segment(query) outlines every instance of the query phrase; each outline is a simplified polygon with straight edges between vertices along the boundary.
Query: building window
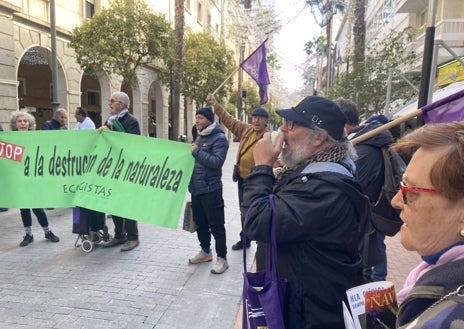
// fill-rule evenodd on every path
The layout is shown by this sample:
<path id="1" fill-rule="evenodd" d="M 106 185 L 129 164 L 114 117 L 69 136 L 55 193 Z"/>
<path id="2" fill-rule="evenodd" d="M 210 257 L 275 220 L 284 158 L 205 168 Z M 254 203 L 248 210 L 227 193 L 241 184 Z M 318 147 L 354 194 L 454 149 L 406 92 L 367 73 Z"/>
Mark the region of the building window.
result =
<path id="1" fill-rule="evenodd" d="M 94 16 L 95 12 L 95 4 L 94 0 L 86 0 L 85 3 L 85 18 L 91 18 Z"/>
<path id="2" fill-rule="evenodd" d="M 99 106 L 100 104 L 100 95 L 99 91 L 89 90 L 87 90 L 86 95 L 87 93 L 86 101 L 87 99 L 87 104 L 85 105 L 95 105 Z"/>
<path id="3" fill-rule="evenodd" d="M 191 3 L 190 0 L 185 0 L 184 2 L 184 6 L 187 11 L 191 11 L 190 10 Z"/>
<path id="4" fill-rule="evenodd" d="M 427 11 L 423 11 L 423 12 L 419 14 L 419 23 L 417 27 L 421 28 L 425 26 L 427 21 Z"/>
<path id="5" fill-rule="evenodd" d="M 201 26 L 202 22 L 202 4 L 200 3 L 198 3 L 197 8 L 197 21 Z"/>

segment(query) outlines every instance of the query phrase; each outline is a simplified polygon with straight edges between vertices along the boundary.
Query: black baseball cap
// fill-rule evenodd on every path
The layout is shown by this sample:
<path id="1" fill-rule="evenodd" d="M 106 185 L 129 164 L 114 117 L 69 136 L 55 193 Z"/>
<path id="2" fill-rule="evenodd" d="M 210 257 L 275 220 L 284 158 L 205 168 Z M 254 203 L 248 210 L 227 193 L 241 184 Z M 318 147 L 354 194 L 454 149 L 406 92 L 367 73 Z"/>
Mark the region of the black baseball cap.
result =
<path id="1" fill-rule="evenodd" d="M 338 141 L 343 137 L 344 127 L 347 119 L 336 103 L 328 99 L 318 96 L 308 96 L 289 109 L 276 110 L 277 114 L 284 118 L 309 128 L 316 126 L 325 130 L 333 138 Z"/>

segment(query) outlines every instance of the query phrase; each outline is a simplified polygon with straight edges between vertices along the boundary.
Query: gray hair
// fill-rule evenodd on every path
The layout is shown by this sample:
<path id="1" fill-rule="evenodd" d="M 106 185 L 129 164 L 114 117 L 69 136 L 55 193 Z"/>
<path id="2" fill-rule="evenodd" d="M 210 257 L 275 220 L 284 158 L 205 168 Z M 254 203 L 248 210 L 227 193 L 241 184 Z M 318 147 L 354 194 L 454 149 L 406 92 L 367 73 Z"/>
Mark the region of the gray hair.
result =
<path id="1" fill-rule="evenodd" d="M 64 108 L 59 108 L 54 111 L 54 115 L 55 119 L 60 113 L 65 113 L 67 116 L 67 110 Z"/>
<path id="2" fill-rule="evenodd" d="M 126 93 L 119 91 L 116 92 L 115 92 L 111 95 L 115 95 L 117 97 L 117 101 L 119 101 L 125 104 L 128 109 L 130 105 L 130 100 L 128 95 Z"/>
<path id="3" fill-rule="evenodd" d="M 347 139 L 346 135 L 346 131 L 344 131 L 343 136 L 340 141 L 338 141 L 333 138 L 327 133 L 327 135 L 326 142 L 330 143 L 332 145 L 338 145 L 342 146 L 345 150 L 346 151 L 346 155 L 354 161 L 358 158 L 358 156 L 355 148 L 353 144 Z M 315 125 L 311 125 L 311 129 L 320 132 L 325 130 Z"/>
<path id="4" fill-rule="evenodd" d="M 36 122 L 34 116 L 33 117 L 30 113 L 22 111 L 17 111 L 12 114 L 10 121 L 10 129 L 13 131 L 17 131 L 16 122 L 17 121 L 19 117 L 26 117 L 29 122 L 29 130 L 35 130 L 35 126 Z"/>

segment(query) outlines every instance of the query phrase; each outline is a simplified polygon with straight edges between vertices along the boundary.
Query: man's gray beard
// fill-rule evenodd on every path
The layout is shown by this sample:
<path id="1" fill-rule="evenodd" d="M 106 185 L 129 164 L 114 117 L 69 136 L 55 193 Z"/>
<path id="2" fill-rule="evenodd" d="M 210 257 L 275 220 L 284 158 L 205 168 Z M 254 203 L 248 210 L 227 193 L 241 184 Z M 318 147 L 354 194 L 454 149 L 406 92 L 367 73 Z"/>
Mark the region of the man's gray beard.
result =
<path id="1" fill-rule="evenodd" d="M 286 148 L 282 150 L 281 159 L 281 163 L 285 166 L 292 168 L 302 163 L 307 159 L 306 148 L 302 147 L 297 150 L 291 150 L 290 148 Z"/>
<path id="2" fill-rule="evenodd" d="M 287 147 L 282 150 L 281 159 L 281 163 L 285 166 L 293 168 L 303 163 L 312 155 L 310 150 L 308 148 L 314 136 L 312 133 L 306 135 L 303 139 L 299 141 L 298 146 L 292 147 Z"/>

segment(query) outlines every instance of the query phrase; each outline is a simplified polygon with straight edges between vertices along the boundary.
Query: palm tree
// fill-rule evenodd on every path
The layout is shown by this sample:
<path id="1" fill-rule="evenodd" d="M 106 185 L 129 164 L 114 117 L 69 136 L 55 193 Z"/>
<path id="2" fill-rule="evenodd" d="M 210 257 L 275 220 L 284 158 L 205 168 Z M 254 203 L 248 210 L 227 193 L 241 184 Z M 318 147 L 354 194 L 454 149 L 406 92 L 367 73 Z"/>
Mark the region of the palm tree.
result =
<path id="1" fill-rule="evenodd" d="M 179 130 L 180 99 L 181 95 L 181 84 L 183 77 L 183 54 L 184 32 L 185 21 L 184 18 L 184 0 L 175 0 L 175 28 L 174 30 L 176 39 L 175 50 L 175 58 L 172 70 L 172 78 L 171 101 L 171 132 L 172 136 L 169 136 L 173 139 L 180 135 Z"/>
<path id="2" fill-rule="evenodd" d="M 352 0 L 354 3 L 354 15 L 353 36 L 354 34 L 353 70 L 357 73 L 358 79 L 355 79 L 355 84 L 358 84 L 355 90 L 361 90 L 362 80 L 364 73 L 365 49 L 365 36 L 366 32 L 365 19 L 365 0 Z"/>

